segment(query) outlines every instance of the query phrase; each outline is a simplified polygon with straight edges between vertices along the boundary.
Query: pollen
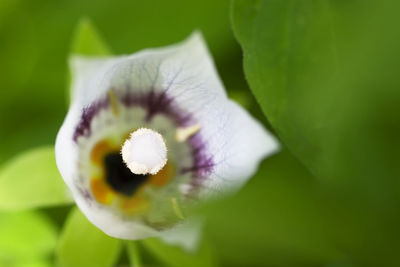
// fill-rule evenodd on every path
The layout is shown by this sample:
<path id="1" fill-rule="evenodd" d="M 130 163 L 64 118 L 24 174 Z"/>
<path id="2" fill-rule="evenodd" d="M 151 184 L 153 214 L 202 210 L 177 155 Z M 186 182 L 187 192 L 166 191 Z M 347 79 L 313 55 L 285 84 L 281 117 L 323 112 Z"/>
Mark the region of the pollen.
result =
<path id="1" fill-rule="evenodd" d="M 123 145 L 121 151 L 123 160 L 132 173 L 142 175 L 150 174 L 155 175 L 164 167 L 167 162 L 167 148 L 163 138 L 159 133 L 153 130 L 145 128 L 140 128 L 132 133 Z"/>

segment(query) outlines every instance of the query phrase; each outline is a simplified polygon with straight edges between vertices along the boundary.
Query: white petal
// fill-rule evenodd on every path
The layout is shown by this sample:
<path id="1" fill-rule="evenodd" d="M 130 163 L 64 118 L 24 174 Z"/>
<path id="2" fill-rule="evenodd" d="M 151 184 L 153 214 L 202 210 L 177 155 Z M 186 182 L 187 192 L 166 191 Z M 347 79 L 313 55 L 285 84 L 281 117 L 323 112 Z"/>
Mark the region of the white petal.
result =
<path id="1" fill-rule="evenodd" d="M 65 120 L 57 135 L 55 147 L 55 153 L 57 166 L 64 180 L 73 192 L 75 191 L 74 180 L 77 170 L 78 148 L 77 144 L 73 140 L 73 135 L 76 125 L 79 120 L 81 114 L 80 109 L 73 106 L 77 106 L 78 105 L 73 102 Z"/>
<path id="2" fill-rule="evenodd" d="M 112 57 L 102 58 L 78 56 L 71 56 L 69 63 L 72 77 L 71 90 L 72 102 L 80 105 L 74 107 L 79 109 L 80 109 L 90 104 L 101 96 L 109 89 L 108 84 L 105 80 L 107 74 L 120 59 L 119 57 Z M 71 105 L 70 109 L 73 108 Z"/>
<path id="3" fill-rule="evenodd" d="M 84 192 L 77 185 L 76 181 L 80 175 L 77 173 L 78 145 L 72 141 L 72 137 L 75 124 L 73 124 L 80 115 L 78 109 L 71 107 L 70 111 L 63 125 L 58 134 L 55 148 L 57 165 L 64 180 L 71 190 L 77 205 L 88 219 L 91 222 L 107 234 L 114 237 L 124 239 L 139 239 L 156 236 L 160 233 L 142 224 L 123 219 L 120 215 L 114 214 L 97 203 L 92 198 L 91 200 L 87 199 Z"/>
<path id="4" fill-rule="evenodd" d="M 79 102 L 81 107 L 89 104 L 95 100 L 111 88 L 118 90 L 129 91 L 143 91 L 154 90 L 171 92 L 171 96 L 178 96 L 185 98 L 185 93 L 192 90 L 192 94 L 201 96 L 205 91 L 196 89 L 201 87 L 206 88 L 210 98 L 216 95 L 222 96 L 226 95 L 221 83 L 216 73 L 214 65 L 200 33 L 195 32 L 186 40 L 179 44 L 156 49 L 149 49 L 127 56 L 111 57 L 103 58 L 76 56 L 71 57 L 70 61 L 71 71 L 73 79 L 72 86 L 72 90 L 73 100 Z"/>
<path id="5" fill-rule="evenodd" d="M 123 220 L 119 215 L 111 213 L 111 212 L 98 205 L 87 205 L 87 202 L 78 194 L 75 199 L 76 199 L 78 207 L 79 207 L 91 223 L 92 223 L 108 235 L 112 236 L 116 238 L 131 240 L 143 239 L 144 238 L 159 236 L 160 234 L 159 232 L 147 226 L 135 221 Z"/>
<path id="6" fill-rule="evenodd" d="M 208 125 L 201 133 L 204 140 L 207 140 L 207 149 L 213 157 L 213 162 L 215 165 L 211 174 L 206 180 L 204 184 L 208 191 L 203 192 L 203 196 L 217 196 L 221 193 L 227 191 L 234 191 L 238 189 L 250 178 L 254 175 L 260 162 L 267 156 L 276 152 L 279 148 L 279 144 L 275 137 L 271 135 L 268 131 L 245 110 L 233 101 L 228 101 L 220 111 L 214 116 L 208 117 L 204 117 L 202 123 Z"/>
<path id="7" fill-rule="evenodd" d="M 151 90 L 162 91 L 167 91 L 168 96 L 179 99 L 179 104 L 191 111 L 195 111 L 201 108 L 206 108 L 207 101 L 216 98 L 225 98 L 226 94 L 215 68 L 214 64 L 200 33 L 195 32 L 186 40 L 179 44 L 157 49 L 149 49 L 127 56 L 102 58 L 77 56 L 71 56 L 70 64 L 72 76 L 72 89 L 73 101 L 79 103 L 78 108 L 83 108 L 97 99 L 110 89 L 126 91 L 147 91 Z"/>
<path id="8" fill-rule="evenodd" d="M 167 91 L 168 95 L 174 98 L 180 107 L 184 110 L 191 113 L 197 117 L 202 116 L 200 113 L 207 114 L 209 107 L 217 103 L 225 102 L 227 99 L 225 90 L 219 78 L 211 56 L 208 50 L 201 34 L 196 31 L 194 34 L 165 59 L 160 69 L 164 77 L 162 88 Z M 199 122 L 200 125 L 206 127 L 206 126 Z"/>
<path id="9" fill-rule="evenodd" d="M 189 252 L 195 252 L 198 247 L 199 241 L 201 238 L 203 224 L 203 220 L 199 218 L 192 218 L 176 226 L 175 227 L 164 232 L 160 235 L 160 239 L 166 243 L 172 245 L 178 245 L 184 249 Z"/>

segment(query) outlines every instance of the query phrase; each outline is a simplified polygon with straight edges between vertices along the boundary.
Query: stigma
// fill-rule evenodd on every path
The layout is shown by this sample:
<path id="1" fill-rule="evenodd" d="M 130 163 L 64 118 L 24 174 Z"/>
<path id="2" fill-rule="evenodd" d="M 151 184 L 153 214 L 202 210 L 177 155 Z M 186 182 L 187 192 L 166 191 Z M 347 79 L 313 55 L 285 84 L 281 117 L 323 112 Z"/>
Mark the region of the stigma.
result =
<path id="1" fill-rule="evenodd" d="M 155 131 L 147 128 L 139 128 L 139 129 L 131 133 L 128 139 L 124 143 L 121 150 L 122 158 L 126 165 L 133 174 L 142 175 L 150 174 L 155 175 L 164 167 L 167 162 L 167 148 L 162 135 Z"/>

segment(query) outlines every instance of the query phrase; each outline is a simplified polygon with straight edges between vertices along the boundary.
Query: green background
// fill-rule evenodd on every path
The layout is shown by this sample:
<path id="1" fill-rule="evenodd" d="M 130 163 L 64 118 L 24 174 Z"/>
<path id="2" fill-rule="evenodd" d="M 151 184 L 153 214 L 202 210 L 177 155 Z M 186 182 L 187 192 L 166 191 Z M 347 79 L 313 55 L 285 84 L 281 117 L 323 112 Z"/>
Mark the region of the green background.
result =
<path id="1" fill-rule="evenodd" d="M 288 266 L 344 267 L 357 266 L 400 266 L 400 155 L 400 80 L 399 71 L 400 19 L 397 14 L 400 4 L 393 0 L 372 1 L 350 0 L 263 0 L 143 1 L 121 0 L 110 1 L 0 0 L 0 266 Z M 101 39 L 114 54 L 129 54 L 145 48 L 168 45 L 182 40 L 197 28 L 202 31 L 213 55 L 218 70 L 230 96 L 241 104 L 275 133 L 283 143 L 281 151 L 261 164 L 258 172 L 238 194 L 200 209 L 207 218 L 199 251 L 192 254 L 154 239 L 135 242 L 121 241 L 108 237 L 91 225 L 73 205 L 55 166 L 53 148 L 55 137 L 68 108 L 68 80 L 67 59 L 71 50 L 96 54 L 106 52 L 88 21 L 81 18 L 90 19 Z"/>

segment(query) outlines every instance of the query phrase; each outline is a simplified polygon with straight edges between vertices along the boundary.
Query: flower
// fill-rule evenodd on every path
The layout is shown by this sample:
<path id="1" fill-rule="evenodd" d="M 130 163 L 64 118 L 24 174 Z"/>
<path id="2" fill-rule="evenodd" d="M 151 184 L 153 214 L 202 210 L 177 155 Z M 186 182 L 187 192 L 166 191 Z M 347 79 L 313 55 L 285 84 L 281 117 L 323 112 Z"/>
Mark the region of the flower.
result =
<path id="1" fill-rule="evenodd" d="M 276 140 L 242 108 L 228 99 L 201 34 L 195 32 L 191 37 L 179 44 L 159 49 L 151 49 L 127 56 L 98 58 L 77 56 L 71 57 L 73 99 L 68 113 L 56 139 L 56 157 L 57 165 L 78 206 L 89 220 L 108 235 L 125 239 L 138 239 L 170 232 L 184 219 L 183 210 L 197 201 L 218 196 L 239 188 L 255 171 L 260 161 L 279 147 Z"/>

